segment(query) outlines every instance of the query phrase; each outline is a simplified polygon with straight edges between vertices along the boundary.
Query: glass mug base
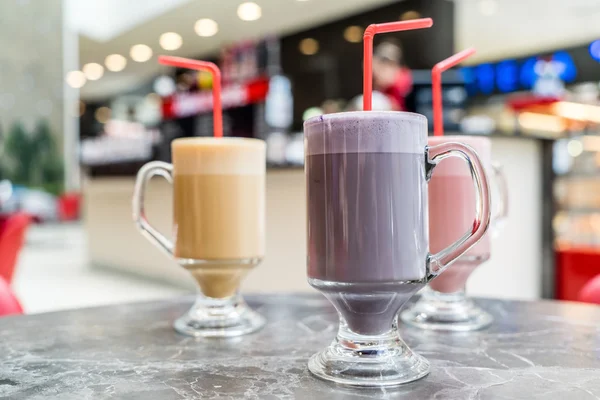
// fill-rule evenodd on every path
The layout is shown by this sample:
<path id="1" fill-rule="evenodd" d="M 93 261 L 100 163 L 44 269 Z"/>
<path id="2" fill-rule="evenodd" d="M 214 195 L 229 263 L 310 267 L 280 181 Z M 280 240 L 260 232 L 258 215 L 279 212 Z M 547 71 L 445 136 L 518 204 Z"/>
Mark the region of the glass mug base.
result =
<path id="1" fill-rule="evenodd" d="M 429 362 L 423 357 L 411 351 L 403 341 L 395 329 L 382 335 L 372 336 L 355 335 L 348 331 L 343 321 L 338 336 L 329 347 L 311 357 L 308 364 L 309 371 L 319 378 L 344 385 L 364 387 L 373 387 L 394 386 L 408 383 L 424 377 L 430 372 Z"/>
<path id="2" fill-rule="evenodd" d="M 223 299 L 214 299 L 199 295 L 195 303 L 187 313 L 174 322 L 174 329 L 178 332 L 182 334 L 194 337 L 206 337 L 223 338 L 240 336 L 254 332 L 260 329 L 265 325 L 266 321 L 264 317 L 250 308 L 239 294 Z"/>
<path id="3" fill-rule="evenodd" d="M 367 387 L 394 386 L 414 381 L 427 375 L 429 371 L 429 364 L 424 358 L 410 350 L 400 337 L 397 327 L 397 313 L 410 297 L 424 286 L 423 282 L 399 281 L 362 283 L 352 283 L 338 282 L 309 278 L 310 285 L 323 293 L 339 312 L 340 322 L 338 333 L 332 344 L 322 351 L 311 357 L 308 366 L 310 371 L 319 378 L 340 384 Z"/>
<path id="4" fill-rule="evenodd" d="M 402 322 L 426 330 L 464 332 L 478 330 L 488 327 L 493 321 L 493 317 L 488 313 L 479 307 L 461 291 L 453 293 L 445 293 L 437 292 L 427 287 L 422 293 L 421 298 L 416 302 L 405 309 L 400 315 Z"/>
<path id="5" fill-rule="evenodd" d="M 195 337 L 233 337 L 255 332 L 264 326 L 266 322 L 265 318 L 253 310 L 247 305 L 238 291 L 241 281 L 250 270 L 261 262 L 260 258 L 205 260 L 177 258 L 177 262 L 189 272 L 197 283 L 200 291 L 195 303 L 187 313 L 175 321 L 174 326 L 175 330 L 182 334 Z"/>

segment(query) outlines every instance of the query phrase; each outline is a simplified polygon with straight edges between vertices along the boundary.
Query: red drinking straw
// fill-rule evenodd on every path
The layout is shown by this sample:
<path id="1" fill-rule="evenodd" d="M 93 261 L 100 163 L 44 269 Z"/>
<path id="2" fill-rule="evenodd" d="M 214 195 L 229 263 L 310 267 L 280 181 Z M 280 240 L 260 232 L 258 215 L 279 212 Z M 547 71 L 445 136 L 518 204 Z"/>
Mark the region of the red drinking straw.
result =
<path id="1" fill-rule="evenodd" d="M 373 46 L 373 38 L 375 34 L 382 33 L 396 32 L 417 29 L 428 28 L 433 25 L 433 20 L 430 18 L 419 19 L 404 21 L 376 24 L 369 25 L 365 31 L 363 37 L 364 48 L 363 91 L 363 110 L 368 111 L 372 111 L 372 68 Z"/>
<path id="2" fill-rule="evenodd" d="M 221 73 L 218 67 L 212 62 L 201 61 L 178 57 L 168 56 L 159 56 L 158 60 L 160 64 L 167 65 L 201 71 L 206 71 L 212 74 L 213 96 L 213 115 L 214 137 L 223 137 L 222 118 L 221 87 Z"/>
<path id="3" fill-rule="evenodd" d="M 438 63 L 433 67 L 432 72 L 433 115 L 434 117 L 434 136 L 443 136 L 444 130 L 442 108 L 441 81 L 441 74 L 448 69 L 460 63 L 475 53 L 475 48 L 469 48 L 458 53 Z"/>

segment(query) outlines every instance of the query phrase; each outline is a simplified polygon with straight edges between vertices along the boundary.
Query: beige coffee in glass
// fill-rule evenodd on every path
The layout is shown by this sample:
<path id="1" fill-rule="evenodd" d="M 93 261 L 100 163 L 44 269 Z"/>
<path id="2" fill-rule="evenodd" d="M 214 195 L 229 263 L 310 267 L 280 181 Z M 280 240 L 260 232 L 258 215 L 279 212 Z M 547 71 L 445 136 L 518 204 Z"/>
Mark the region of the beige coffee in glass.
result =
<path id="1" fill-rule="evenodd" d="M 206 333 L 207 329 L 214 333 L 216 321 L 209 321 L 207 314 L 214 318 L 214 305 L 219 304 L 234 309 L 237 314 L 243 301 L 237 293 L 242 279 L 263 258 L 265 251 L 265 193 L 266 147 L 264 141 L 256 139 L 234 138 L 183 138 L 172 141 L 172 165 L 159 162 L 148 163 L 138 174 L 139 193 L 143 193 L 143 186 L 149 177 L 158 174 L 173 179 L 173 244 L 149 226 L 143 215 L 143 204 L 141 204 L 138 223 L 142 231 L 173 256 L 179 264 L 190 272 L 198 284 L 202 295 L 190 312 L 175 323 L 176 330 L 196 336 L 222 336 Z M 244 310 L 253 320 L 249 324 L 258 324 L 257 318 L 263 319 L 243 304 Z M 232 313 L 226 318 L 220 315 L 217 322 L 234 318 Z M 250 328 L 237 326 L 237 331 Z M 136 207 L 134 196 L 134 214 Z"/>
<path id="2" fill-rule="evenodd" d="M 174 189 L 174 221 L 175 255 L 193 275 L 205 295 L 214 298 L 223 298 L 235 294 L 241 280 L 253 264 L 264 256 L 265 248 L 265 143 L 261 140 L 201 138 L 175 140 L 172 145 Z M 219 260 L 211 266 L 209 260 Z"/>

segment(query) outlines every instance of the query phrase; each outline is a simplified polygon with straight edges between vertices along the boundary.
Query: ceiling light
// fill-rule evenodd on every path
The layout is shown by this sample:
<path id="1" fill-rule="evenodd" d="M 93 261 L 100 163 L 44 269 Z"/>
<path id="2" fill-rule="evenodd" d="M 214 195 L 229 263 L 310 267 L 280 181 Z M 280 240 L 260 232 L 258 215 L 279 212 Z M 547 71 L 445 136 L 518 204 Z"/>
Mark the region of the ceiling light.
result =
<path id="1" fill-rule="evenodd" d="M 166 32 L 168 33 L 163 33 L 160 37 L 159 41 L 160 45 L 163 49 L 171 51 L 179 49 L 182 45 L 182 37 L 178 34 L 174 32 Z"/>
<path id="2" fill-rule="evenodd" d="M 560 102 L 554 103 L 552 107 L 553 112 L 558 115 L 565 118 L 581 121 L 590 121 L 596 123 L 600 123 L 600 106 L 561 101 Z"/>
<path id="3" fill-rule="evenodd" d="M 261 7 L 257 4 L 253 2 L 244 2 L 239 5 L 237 9 L 237 14 L 240 19 L 244 21 L 253 21 L 257 20 L 261 18 L 262 12 Z"/>
<path id="4" fill-rule="evenodd" d="M 354 43 L 358 43 L 362 41 L 363 33 L 364 32 L 361 26 L 348 26 L 344 31 L 344 38 L 349 42 Z"/>
<path id="5" fill-rule="evenodd" d="M 103 76 L 104 72 L 104 68 L 100 64 L 96 63 L 88 63 L 83 66 L 82 70 L 87 80 L 94 81 L 99 79 Z"/>
<path id="6" fill-rule="evenodd" d="M 101 107 L 97 109 L 95 113 L 95 117 L 97 121 L 103 124 L 107 123 L 110 120 L 111 116 L 111 109 L 107 107 Z"/>
<path id="7" fill-rule="evenodd" d="M 421 18 L 421 14 L 418 12 L 414 10 L 410 10 L 405 12 L 400 16 L 400 20 L 405 21 L 410 20 L 417 19 Z"/>
<path id="8" fill-rule="evenodd" d="M 567 127 L 563 118 L 556 116 L 530 112 L 523 112 L 518 117 L 518 121 L 522 128 L 530 130 L 545 131 L 557 133 L 562 133 Z"/>
<path id="9" fill-rule="evenodd" d="M 194 28 L 196 34 L 202 37 L 210 37 L 215 35 L 218 31 L 218 24 L 214 20 L 205 18 L 206 19 L 200 19 L 195 23 Z"/>
<path id="10" fill-rule="evenodd" d="M 553 104 L 552 107 L 553 112 L 557 115 L 566 118 L 581 121 L 587 121 L 587 113 L 586 106 L 582 104 L 561 101 Z"/>
<path id="11" fill-rule="evenodd" d="M 81 71 L 70 71 L 66 76 L 66 80 L 67 84 L 73 88 L 77 89 L 82 87 L 85 85 L 87 78 L 86 80 L 85 74 Z"/>
<path id="12" fill-rule="evenodd" d="M 111 71 L 116 72 L 122 71 L 126 66 L 127 62 L 127 59 L 123 56 L 119 54 L 113 54 L 106 57 L 105 62 L 106 68 Z"/>
<path id="13" fill-rule="evenodd" d="M 130 51 L 130 55 L 133 60 L 137 62 L 146 62 L 151 58 L 153 53 L 151 48 L 149 46 L 142 44 L 139 44 L 132 46 Z"/>
<path id="14" fill-rule="evenodd" d="M 498 4 L 496 0 L 480 0 L 479 5 L 478 3 L 480 13 L 485 16 L 491 16 L 497 13 L 498 9 Z"/>
<path id="15" fill-rule="evenodd" d="M 319 50 L 319 42 L 316 40 L 312 38 L 306 38 L 301 41 L 299 45 L 299 49 L 302 54 L 307 55 L 312 55 L 316 54 Z"/>

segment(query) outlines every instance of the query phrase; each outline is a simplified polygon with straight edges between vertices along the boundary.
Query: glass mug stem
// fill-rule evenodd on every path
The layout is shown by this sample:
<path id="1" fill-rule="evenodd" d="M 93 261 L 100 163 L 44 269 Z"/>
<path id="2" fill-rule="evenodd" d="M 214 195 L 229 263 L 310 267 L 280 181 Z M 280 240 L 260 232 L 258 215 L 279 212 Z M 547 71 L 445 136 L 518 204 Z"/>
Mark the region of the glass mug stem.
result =
<path id="1" fill-rule="evenodd" d="M 221 257 L 230 254 L 241 255 L 251 253 L 262 254 L 261 235 L 263 231 L 264 201 L 264 142 L 253 139 L 177 139 L 190 142 L 178 142 L 181 158 L 192 161 L 183 165 L 184 173 L 180 176 L 173 172 L 177 166 L 158 161 L 149 162 L 138 171 L 133 198 L 133 218 L 137 227 L 145 237 L 191 274 L 200 290 L 193 307 L 174 323 L 175 330 L 186 335 L 198 337 L 233 337 L 253 332 L 265 326 L 265 319 L 246 304 L 238 292 L 240 284 L 250 269 L 259 264 L 263 257 Z M 177 246 L 150 224 L 145 214 L 145 195 L 147 183 L 155 176 L 161 176 L 175 186 L 174 191 L 185 188 L 188 192 L 180 193 L 184 206 L 175 209 Z M 218 254 L 205 259 L 180 257 L 178 253 L 191 252 L 199 254 Z M 247 213 L 231 213 L 229 209 L 240 210 L 239 199 L 252 203 Z M 217 229 L 201 231 L 201 225 L 205 222 L 218 225 Z M 198 188 L 209 187 L 213 182 L 217 182 L 205 198 Z M 194 153 L 199 145 L 205 157 L 201 157 Z M 200 207 L 206 204 L 217 204 L 209 210 Z M 245 166 L 254 167 L 254 175 L 250 174 Z M 197 171 L 204 171 L 198 165 L 205 167 L 208 172 L 203 175 Z M 202 239 L 213 241 L 202 244 L 197 243 Z M 231 200 L 229 208 L 222 203 Z M 220 211 L 221 217 L 215 217 Z"/>
<path id="2" fill-rule="evenodd" d="M 494 318 L 488 313 L 475 304 L 473 300 L 466 296 L 464 288 L 458 291 L 450 293 L 439 292 L 429 287 L 425 287 L 420 293 L 420 298 L 413 304 L 401 312 L 401 320 L 407 324 L 426 330 L 462 332 L 472 331 L 482 329 L 490 325 Z"/>
<path id="3" fill-rule="evenodd" d="M 358 334 L 350 330 L 345 319 L 341 316 L 337 336 L 328 348 L 312 356 L 309 360 L 308 367 L 311 372 L 322 379 L 335 381 L 340 384 L 366 387 L 379 386 L 392 386 L 407 383 L 422 378 L 429 373 L 430 366 L 428 361 L 423 357 L 412 351 L 400 337 L 396 317 L 391 322 L 387 331 L 378 334 L 366 335 Z"/>
<path id="4" fill-rule="evenodd" d="M 255 331 L 257 326 L 262 327 L 265 322 L 264 318 L 249 308 L 240 294 L 237 291 L 234 295 L 223 298 L 212 298 L 205 296 L 201 293 L 197 296 L 194 304 L 188 312 L 174 322 L 174 327 L 177 332 L 190 336 L 199 337 L 235 337 Z"/>

